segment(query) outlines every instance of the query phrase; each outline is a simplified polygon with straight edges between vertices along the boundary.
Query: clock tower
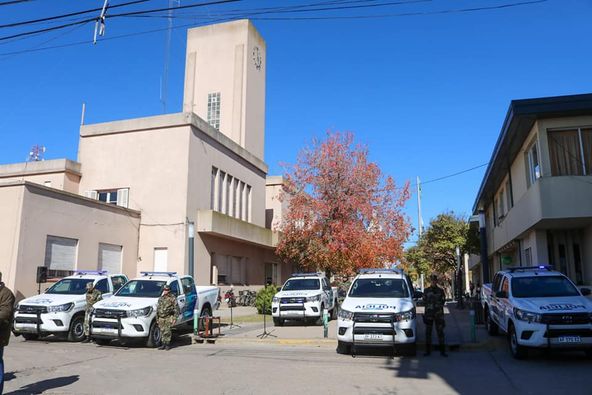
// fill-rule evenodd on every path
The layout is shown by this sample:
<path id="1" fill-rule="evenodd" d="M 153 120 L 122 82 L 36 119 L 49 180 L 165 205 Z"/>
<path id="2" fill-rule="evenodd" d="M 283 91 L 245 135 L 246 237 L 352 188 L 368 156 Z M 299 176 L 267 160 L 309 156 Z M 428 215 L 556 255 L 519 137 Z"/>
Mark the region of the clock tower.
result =
<path id="1" fill-rule="evenodd" d="M 265 92 L 266 57 L 266 46 L 264 40 L 249 20 L 239 20 L 231 22 L 188 29 L 183 109 L 184 112 L 193 112 L 238 144 L 260 159 L 264 160 Z"/>

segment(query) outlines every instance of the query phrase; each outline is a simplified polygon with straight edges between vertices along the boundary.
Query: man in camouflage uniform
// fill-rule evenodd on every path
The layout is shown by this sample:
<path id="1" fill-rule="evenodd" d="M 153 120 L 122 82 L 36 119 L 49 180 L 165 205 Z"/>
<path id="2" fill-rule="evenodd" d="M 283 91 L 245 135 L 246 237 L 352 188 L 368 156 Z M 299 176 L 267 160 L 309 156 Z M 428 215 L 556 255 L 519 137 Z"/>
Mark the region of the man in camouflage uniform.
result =
<path id="1" fill-rule="evenodd" d="M 432 334 L 432 326 L 435 324 L 439 342 L 440 354 L 445 357 L 449 356 L 445 353 L 444 328 L 445 326 L 444 313 L 445 294 L 442 288 L 438 287 L 438 276 L 434 274 L 430 277 L 431 281 L 431 286 L 425 289 L 424 292 L 423 298 L 425 309 L 423 319 L 426 326 L 426 351 L 424 356 L 428 356 L 431 354 Z"/>
<path id="2" fill-rule="evenodd" d="M 94 287 L 94 283 L 91 281 L 86 284 L 87 293 L 86 291 L 85 321 L 84 322 L 84 334 L 85 338 L 81 343 L 87 343 L 91 341 L 90 334 L 90 318 L 92 310 L 93 305 L 102 299 L 102 293 Z"/>
<path id="3" fill-rule="evenodd" d="M 170 292 L 170 287 L 168 284 L 163 287 L 163 292 L 158 301 L 157 308 L 157 323 L 160 329 L 161 335 L 161 345 L 158 350 L 169 350 L 172 334 L 172 329 L 175 324 L 180 312 L 176 296 Z"/>

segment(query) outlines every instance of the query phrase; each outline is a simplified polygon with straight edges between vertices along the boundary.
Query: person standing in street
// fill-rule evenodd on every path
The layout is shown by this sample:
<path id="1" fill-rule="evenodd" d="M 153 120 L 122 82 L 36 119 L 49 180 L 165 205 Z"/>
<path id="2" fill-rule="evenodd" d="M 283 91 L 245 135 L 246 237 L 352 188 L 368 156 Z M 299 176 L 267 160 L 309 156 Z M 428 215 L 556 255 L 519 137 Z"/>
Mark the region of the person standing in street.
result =
<path id="1" fill-rule="evenodd" d="M 157 324 L 160 329 L 161 335 L 161 346 L 157 349 L 162 350 L 170 350 L 170 344 L 172 336 L 172 329 L 175 324 L 180 312 L 176 296 L 170 292 L 170 287 L 168 284 L 163 287 L 163 291 L 161 296 L 158 300 L 157 309 Z"/>
<path id="2" fill-rule="evenodd" d="M 423 299 L 425 308 L 423 319 L 426 326 L 426 351 L 424 356 L 428 356 L 431 354 L 432 336 L 432 328 L 435 323 L 437 333 L 439 342 L 440 354 L 445 357 L 448 356 L 445 350 L 445 346 L 444 329 L 445 325 L 444 314 L 445 294 L 443 289 L 438 286 L 438 277 L 435 273 L 430 276 L 431 283 L 430 287 L 426 288 L 424 291 Z"/>
<path id="3" fill-rule="evenodd" d="M 84 332 L 85 338 L 81 343 L 88 343 L 91 341 L 90 334 L 90 317 L 92 312 L 92 308 L 94 304 L 102 299 L 102 293 L 94 287 L 94 283 L 91 281 L 86 284 L 87 293 L 86 291 L 85 321 L 84 322 Z"/>
<path id="4" fill-rule="evenodd" d="M 14 313 L 15 297 L 11 290 L 6 287 L 2 280 L 2 275 L 0 272 L 0 394 L 3 394 L 4 378 L 4 362 L 3 357 L 4 347 L 8 346 L 11 332 L 11 325 Z"/>

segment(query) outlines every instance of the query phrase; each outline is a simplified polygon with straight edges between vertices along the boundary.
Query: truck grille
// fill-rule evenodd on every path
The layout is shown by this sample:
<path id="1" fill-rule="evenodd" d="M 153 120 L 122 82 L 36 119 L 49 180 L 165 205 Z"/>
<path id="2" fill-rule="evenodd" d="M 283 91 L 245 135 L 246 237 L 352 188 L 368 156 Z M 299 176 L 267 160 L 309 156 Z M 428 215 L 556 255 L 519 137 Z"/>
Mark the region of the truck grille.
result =
<path id="1" fill-rule="evenodd" d="M 94 312 L 94 317 L 97 318 L 107 318 L 112 319 L 123 318 L 127 316 L 127 312 L 123 310 L 107 309 L 95 309 Z"/>
<path id="2" fill-rule="evenodd" d="M 354 313 L 354 322 L 363 323 L 394 323 L 394 314 L 389 314 L 367 313 Z"/>
<path id="3" fill-rule="evenodd" d="M 301 297 L 285 297 L 280 299 L 280 304 L 301 304 L 305 303 L 305 298 Z"/>
<path id="4" fill-rule="evenodd" d="M 42 324 L 42 320 L 38 320 L 37 317 L 16 317 L 14 321 L 18 324 Z"/>
<path id="5" fill-rule="evenodd" d="M 552 314 L 543 314 L 541 322 L 545 324 L 556 325 L 572 325 L 587 324 L 591 322 L 590 317 L 588 313 L 556 313 Z"/>
<path id="6" fill-rule="evenodd" d="M 45 306 L 25 305 L 20 305 L 18 311 L 18 312 L 28 314 L 36 314 L 40 313 L 43 314 L 47 313 L 47 307 Z"/>
<path id="7" fill-rule="evenodd" d="M 116 329 L 123 329 L 123 327 L 117 323 L 109 322 L 107 322 L 93 321 L 92 326 L 93 328 L 97 328 Z"/>
<path id="8" fill-rule="evenodd" d="M 549 337 L 552 338 L 563 336 L 573 336 L 588 337 L 592 337 L 592 330 L 588 329 L 550 329 L 544 333 L 545 338 Z"/>
<path id="9" fill-rule="evenodd" d="M 353 334 L 355 335 L 372 334 L 393 335 L 394 336 L 396 332 L 395 332 L 393 328 L 381 327 L 383 328 L 373 327 L 355 327 L 353 330 Z"/>
<path id="10" fill-rule="evenodd" d="M 280 309 L 280 311 L 303 311 L 305 310 L 304 306 L 281 306 Z"/>

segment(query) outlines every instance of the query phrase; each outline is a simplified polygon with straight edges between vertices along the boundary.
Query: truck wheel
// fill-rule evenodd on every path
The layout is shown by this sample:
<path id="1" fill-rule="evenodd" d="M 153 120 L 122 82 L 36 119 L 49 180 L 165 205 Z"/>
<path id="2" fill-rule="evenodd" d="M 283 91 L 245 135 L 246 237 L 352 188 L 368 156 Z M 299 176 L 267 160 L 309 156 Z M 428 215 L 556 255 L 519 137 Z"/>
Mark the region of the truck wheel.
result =
<path id="1" fill-rule="evenodd" d="M 498 334 L 498 328 L 497 324 L 493 321 L 489 313 L 488 309 L 486 309 L 485 312 L 486 325 L 487 331 L 490 336 L 494 336 Z"/>
<path id="2" fill-rule="evenodd" d="M 150 348 L 154 348 L 159 346 L 161 342 L 161 332 L 156 322 L 156 320 L 154 320 L 151 325 L 150 328 L 149 335 L 146 344 L 146 346 Z"/>
<path id="3" fill-rule="evenodd" d="M 284 320 L 279 318 L 274 317 L 273 320 L 274 326 L 276 326 L 280 327 L 284 325 Z"/>
<path id="4" fill-rule="evenodd" d="M 511 323 L 510 325 L 508 337 L 509 347 L 513 358 L 518 359 L 524 359 L 527 355 L 527 349 L 519 344 L 517 338 L 516 332 L 514 327 Z"/>
<path id="5" fill-rule="evenodd" d="M 79 342 L 83 340 L 85 336 L 84 333 L 84 315 L 77 315 L 72 318 L 70 325 L 70 329 L 68 333 L 68 341 L 75 342 Z"/>
<path id="6" fill-rule="evenodd" d="M 22 333 L 23 338 L 28 341 L 37 340 L 39 337 L 40 336 L 36 334 L 26 333 Z"/>
<path id="7" fill-rule="evenodd" d="M 338 343 L 336 351 L 339 354 L 344 354 L 348 355 L 351 354 L 351 345 L 348 343 L 340 341 L 338 341 Z"/>
<path id="8" fill-rule="evenodd" d="M 334 307 L 331 311 L 330 318 L 330 320 L 336 320 L 337 318 L 338 310 L 338 306 L 336 301 Z"/>
<path id="9" fill-rule="evenodd" d="M 321 304 L 320 310 L 320 314 L 318 318 L 315 321 L 315 325 L 322 326 L 323 324 L 323 318 L 324 304 Z"/>

